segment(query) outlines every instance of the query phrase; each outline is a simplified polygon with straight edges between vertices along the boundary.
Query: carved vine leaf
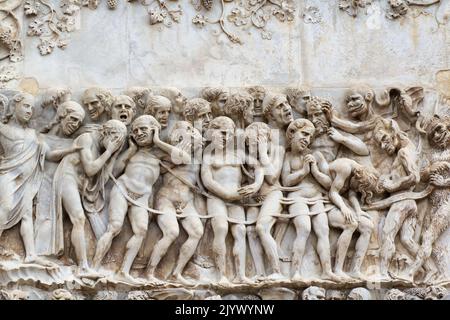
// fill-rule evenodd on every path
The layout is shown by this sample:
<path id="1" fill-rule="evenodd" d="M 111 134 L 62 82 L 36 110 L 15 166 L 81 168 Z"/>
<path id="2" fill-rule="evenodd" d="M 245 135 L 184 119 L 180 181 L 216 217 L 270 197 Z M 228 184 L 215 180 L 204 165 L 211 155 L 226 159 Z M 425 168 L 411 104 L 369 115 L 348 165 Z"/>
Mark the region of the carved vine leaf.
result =
<path id="1" fill-rule="evenodd" d="M 37 15 L 40 9 L 39 6 L 39 2 L 38 4 L 37 0 L 26 0 L 24 4 L 24 12 L 26 16 L 35 15 Z"/>
<path id="2" fill-rule="evenodd" d="M 305 23 L 310 24 L 314 24 L 322 22 L 322 16 L 320 12 L 319 8 L 313 6 L 309 6 L 305 8 L 302 14 L 303 19 Z"/>
<path id="3" fill-rule="evenodd" d="M 66 48 L 68 44 L 68 38 L 70 33 L 76 30 L 76 21 L 82 7 L 96 8 L 99 1 L 89 0 L 60 0 L 59 5 L 55 7 L 52 3 L 47 0 L 26 0 L 24 7 L 24 12 L 26 16 L 35 18 L 28 24 L 27 36 L 39 37 L 40 41 L 38 48 L 41 55 L 46 55 L 52 53 L 55 47 L 62 49 Z"/>
<path id="4" fill-rule="evenodd" d="M 148 13 L 150 16 L 150 25 L 162 24 L 168 27 L 172 26 L 173 23 L 179 23 L 183 11 L 180 5 L 178 5 L 174 8 L 167 5 L 167 3 L 161 0 L 155 0 L 148 5 Z"/>

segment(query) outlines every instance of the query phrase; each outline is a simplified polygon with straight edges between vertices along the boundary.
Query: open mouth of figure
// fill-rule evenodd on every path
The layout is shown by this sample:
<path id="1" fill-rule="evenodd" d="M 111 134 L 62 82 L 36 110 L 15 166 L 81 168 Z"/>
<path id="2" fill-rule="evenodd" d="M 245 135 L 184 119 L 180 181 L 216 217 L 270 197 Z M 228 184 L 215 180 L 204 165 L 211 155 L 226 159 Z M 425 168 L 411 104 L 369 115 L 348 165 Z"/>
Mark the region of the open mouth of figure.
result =
<path id="1" fill-rule="evenodd" d="M 91 118 L 96 118 L 97 116 L 97 111 L 95 110 L 91 110 L 93 111 L 89 111 L 91 112 L 89 113 Z"/>
<path id="2" fill-rule="evenodd" d="M 136 140 L 141 142 L 145 140 L 147 136 L 148 135 L 139 135 L 141 136 L 137 136 L 136 139 Z"/>
<path id="3" fill-rule="evenodd" d="M 355 105 L 350 105 L 349 107 L 349 111 L 350 113 L 354 113 L 357 112 L 362 111 L 363 107 L 363 105 L 361 104 L 357 104 Z"/>
<path id="4" fill-rule="evenodd" d="M 121 114 L 120 113 L 119 118 L 121 121 L 125 121 L 128 120 L 128 115 L 126 114 Z"/>

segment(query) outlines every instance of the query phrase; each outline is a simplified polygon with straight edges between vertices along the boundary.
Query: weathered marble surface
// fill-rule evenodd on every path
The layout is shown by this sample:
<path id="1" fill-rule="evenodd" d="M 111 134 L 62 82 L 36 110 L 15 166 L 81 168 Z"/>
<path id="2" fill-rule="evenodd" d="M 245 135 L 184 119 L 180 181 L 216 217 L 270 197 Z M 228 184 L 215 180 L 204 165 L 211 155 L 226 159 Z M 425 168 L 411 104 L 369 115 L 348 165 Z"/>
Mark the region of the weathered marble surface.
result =
<path id="1" fill-rule="evenodd" d="M 445 17 L 450 13 L 450 0 L 442 0 L 430 6 L 409 5 L 406 15 L 386 17 L 391 7 L 388 0 L 374 0 L 364 8 L 358 8 L 355 18 L 340 9 L 338 3 L 346 1 L 304 0 L 294 1 L 293 21 L 278 21 L 273 15 L 267 25 L 272 39 L 262 39 L 261 30 L 250 23 L 238 28 L 225 16 L 227 29 L 242 40 L 242 44 L 233 43 L 221 30 L 217 23 L 200 28 L 191 22 L 198 13 L 189 1 L 167 1 L 173 8 L 179 3 L 183 10 L 179 22 L 167 27 L 160 23 L 150 25 L 147 10 L 139 1 L 119 2 L 113 11 L 102 1 L 94 11 L 74 1 L 73 30 L 67 34 L 71 38 L 65 49 L 53 48 L 51 53 L 44 55 L 37 47 L 40 37 L 26 35 L 35 16 L 25 16 L 23 2 L 9 0 L 0 4 L 1 26 L 10 26 L 21 45 L 21 58 L 3 41 L 1 51 L 5 56 L 0 62 L 0 80 L 2 92 L 9 100 L 21 90 L 33 94 L 35 109 L 29 126 L 38 132 L 54 121 L 56 111 L 66 99 L 82 104 L 85 89 L 93 87 L 106 88 L 115 97 L 134 86 L 148 87 L 156 95 L 164 95 L 173 101 L 168 128 L 161 130 L 161 139 L 166 142 L 176 121 L 184 119 L 183 115 L 174 113 L 176 102 L 165 87 L 177 87 L 188 100 L 199 97 L 205 87 L 223 86 L 235 93 L 253 85 L 263 85 L 267 92 L 285 94 L 287 88 L 309 87 L 313 96 L 329 100 L 340 118 L 349 119 L 345 104 L 349 88 L 364 83 L 373 88 L 376 98 L 381 98 L 384 90 L 393 87 L 403 89 L 414 87 L 423 88 L 423 98 L 416 107 L 427 120 L 437 113 L 442 117 L 449 114 L 450 82 L 450 29 Z M 431 280 L 419 272 L 414 282 L 409 279 L 380 279 L 379 247 L 387 208 L 375 218 L 371 242 L 362 267 L 363 279 L 326 280 L 321 278 L 323 270 L 317 252 L 317 237 L 313 228 L 307 241 L 300 274 L 304 279 L 290 279 L 293 272 L 290 261 L 278 261 L 282 279 L 276 279 L 225 284 L 217 281 L 220 277 L 213 258 L 212 243 L 214 236 L 209 219 L 203 219 L 204 231 L 194 255 L 182 273 L 197 285 L 182 284 L 170 277 L 187 235 L 180 223 L 180 232 L 163 256 L 155 272 L 156 280 L 139 283 L 114 276 L 120 268 L 133 231 L 127 218 L 102 262 L 101 275 L 79 274 L 77 268 L 79 260 L 70 236 L 73 225 L 65 212 L 63 222 L 63 251 L 61 256 L 45 258 L 58 266 L 46 266 L 39 263 L 28 265 L 22 261 L 26 254 L 20 232 L 20 223 L 1 233 L 0 287 L 4 298 L 55 299 L 152 299 L 175 298 L 204 299 L 218 295 L 225 299 L 247 294 L 251 298 L 308 299 L 318 296 L 330 299 L 357 297 L 376 299 L 390 298 L 394 299 L 441 297 L 450 280 L 450 231 L 446 228 L 432 246 L 439 249 L 439 275 Z M 131 269 L 132 277 L 141 277 L 152 254 L 155 243 L 164 235 L 153 216 Z M 87 109 L 81 128 L 69 137 L 60 132 L 57 125 L 44 135 L 47 145 L 54 150 L 71 148 L 73 139 L 90 128 L 91 120 Z M 415 119 L 410 127 L 401 115 L 397 120 L 413 144 L 420 149 L 419 166 L 422 171 L 428 164 L 426 158 L 433 152 L 426 136 L 415 129 Z M 45 161 L 40 195 L 32 210 L 44 211 L 50 207 L 52 184 L 58 164 Z M 400 235 L 395 238 L 396 249 L 390 272 L 403 277 L 416 258 L 402 245 Z M 419 245 L 423 244 L 428 212 L 433 212 L 429 199 L 417 199 L 418 219 L 412 239 Z M 39 215 L 33 219 L 37 254 L 48 251 L 48 245 L 39 242 L 47 237 L 49 217 Z M 237 275 L 232 249 L 235 240 L 230 229 L 226 239 L 226 278 L 232 282 Z M 98 240 L 87 217 L 84 227 L 87 262 L 91 266 Z M 296 230 L 291 221 L 282 242 L 280 257 L 292 251 Z M 245 275 L 250 278 L 258 274 L 252 257 L 249 234 L 246 241 Z M 331 226 L 329 237 L 332 267 L 336 258 L 337 240 L 343 230 Z M 348 272 L 359 232 L 353 234 L 344 268 Z M 373 108 L 386 119 L 391 119 L 395 102 L 386 107 Z M 71 88 L 71 97 L 52 98 L 56 88 Z M 301 118 L 305 105 L 288 100 L 294 110 L 294 118 Z M 219 2 L 214 1 L 212 10 L 199 12 L 214 18 L 220 17 Z M 109 222 L 107 204 L 101 216 L 105 228 Z M 273 270 L 268 260 L 263 256 L 267 277 Z M 405 293 L 387 290 L 392 288 L 404 290 L 413 288 L 420 291 Z M 228 14 L 239 1 L 225 3 Z M 106 187 L 106 204 L 113 184 L 110 180 Z M 162 183 L 157 181 L 151 194 L 157 195 Z M 426 188 L 427 181 L 416 185 L 416 191 Z M 198 210 L 200 214 L 213 214 L 203 207 Z M 349 291 L 360 286 L 369 289 L 370 294 L 363 290 Z M 22 24 L 20 32 L 15 29 L 16 20 Z M 71 292 L 53 292 L 55 287 Z M 326 291 L 317 290 L 308 286 L 324 287 Z M 34 284 L 38 279 L 42 283 L 38 289 Z M 57 8 L 60 0 L 50 2 Z M 138 116 L 145 111 L 137 107 Z M 105 292 L 113 286 L 115 292 Z"/>

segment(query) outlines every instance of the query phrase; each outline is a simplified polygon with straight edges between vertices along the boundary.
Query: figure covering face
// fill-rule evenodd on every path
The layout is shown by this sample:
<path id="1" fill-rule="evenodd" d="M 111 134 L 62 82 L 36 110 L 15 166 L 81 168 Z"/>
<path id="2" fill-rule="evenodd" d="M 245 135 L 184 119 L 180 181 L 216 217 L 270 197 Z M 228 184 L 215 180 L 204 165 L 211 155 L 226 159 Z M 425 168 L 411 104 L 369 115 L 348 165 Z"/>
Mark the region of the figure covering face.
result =
<path id="1" fill-rule="evenodd" d="M 118 153 L 123 145 L 127 132 L 125 125 L 121 122 L 116 120 L 109 120 L 99 128 L 81 135 L 74 141 L 74 145 L 82 147 L 80 151 L 67 156 L 63 159 L 56 170 L 53 182 L 53 198 L 51 212 L 53 226 L 50 238 L 51 243 L 48 254 L 60 254 L 63 249 L 63 228 L 62 223 L 63 207 L 68 214 L 73 225 L 71 240 L 75 249 L 81 271 L 88 271 L 89 267 L 87 261 L 85 233 L 84 229 L 86 213 L 90 219 L 94 233 L 98 238 L 105 230 L 97 215 L 103 210 L 105 197 L 105 185 L 114 166 Z"/>

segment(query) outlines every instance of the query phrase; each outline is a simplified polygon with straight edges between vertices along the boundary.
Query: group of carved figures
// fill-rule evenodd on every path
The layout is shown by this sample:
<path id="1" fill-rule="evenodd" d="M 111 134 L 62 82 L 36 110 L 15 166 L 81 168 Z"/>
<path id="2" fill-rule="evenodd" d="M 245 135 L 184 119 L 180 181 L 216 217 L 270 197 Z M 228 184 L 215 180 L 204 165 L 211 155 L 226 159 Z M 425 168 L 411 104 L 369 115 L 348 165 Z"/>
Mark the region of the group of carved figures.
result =
<path id="1" fill-rule="evenodd" d="M 219 284 L 277 280 L 310 281 L 301 269 L 309 235 L 315 234 L 314 246 L 318 255 L 322 272 L 320 279 L 336 282 L 360 281 L 367 278 L 361 267 L 373 240 L 379 244 L 376 253 L 380 265 L 376 279 L 387 281 L 397 278 L 412 281 L 419 273 L 430 278 L 439 273 L 439 264 L 432 255 L 435 242 L 448 226 L 450 207 L 450 117 L 446 115 L 425 115 L 418 110 L 424 94 L 421 88 L 391 89 L 378 96 L 370 87 L 361 85 L 348 90 L 344 106 L 349 118 L 338 113 L 330 101 L 302 89 L 290 89 L 282 93 L 269 92 L 263 87 L 234 89 L 205 87 L 197 98 L 187 99 L 177 88 L 155 90 L 134 86 L 118 96 L 101 87 L 84 90 L 81 104 L 75 102 L 68 89 L 48 89 L 39 99 L 25 92 L 9 92 L 2 95 L 3 117 L 0 126 L 1 157 L 0 162 L 0 232 L 19 224 L 26 255 L 24 263 L 34 263 L 49 267 L 56 266 L 47 256 L 59 256 L 64 250 L 63 215 L 68 214 L 71 224 L 70 242 L 75 252 L 79 276 L 101 277 L 104 259 L 128 217 L 132 231 L 120 268 L 114 276 L 135 283 L 163 283 L 155 275 L 155 270 L 183 228 L 188 239 L 181 245 L 171 280 L 191 285 L 193 281 L 183 276 L 184 269 L 195 253 L 209 220 L 213 235 L 211 244 Z M 131 275 L 133 263 L 146 237 L 150 223 L 157 223 L 163 235 L 154 245 L 145 273 L 137 277 Z M 58 163 L 52 177 L 50 207 L 40 213 L 35 203 L 40 194 L 47 161 Z M 396 235 L 410 254 L 411 262 L 401 275 L 389 271 L 396 249 Z M 226 240 L 229 230 L 233 239 L 234 279 L 228 279 L 226 271 Z M 420 237 L 414 235 L 420 214 L 416 202 L 426 198 L 429 204 Z M 89 222 L 96 239 L 95 256 L 88 259 L 85 226 Z M 39 127 L 33 115 L 37 109 L 54 109 L 54 118 Z M 290 223 L 296 229 L 290 253 L 282 249 L 281 244 Z M 246 273 L 247 246 L 253 261 L 255 273 L 251 279 Z M 335 249 L 330 246 L 330 229 L 339 231 Z M 283 260 L 291 261 L 290 274 L 282 273 L 281 264 Z M 65 147 L 51 147 L 55 139 L 70 141 Z M 424 144 L 429 144 L 428 161 L 420 157 Z M 352 238 L 356 239 L 353 256 L 348 254 Z M 385 222 L 378 231 L 382 214 Z M 100 213 L 106 211 L 107 219 L 102 219 Z"/>

